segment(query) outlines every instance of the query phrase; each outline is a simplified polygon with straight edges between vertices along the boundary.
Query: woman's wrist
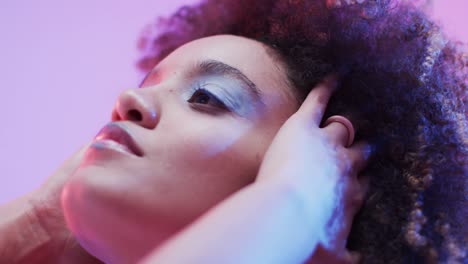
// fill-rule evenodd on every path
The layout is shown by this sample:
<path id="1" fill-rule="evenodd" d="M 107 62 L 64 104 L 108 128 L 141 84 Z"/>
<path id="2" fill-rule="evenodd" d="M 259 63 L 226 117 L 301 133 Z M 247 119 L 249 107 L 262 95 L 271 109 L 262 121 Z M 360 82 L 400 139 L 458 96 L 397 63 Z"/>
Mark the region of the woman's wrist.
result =
<path id="1" fill-rule="evenodd" d="M 331 209 L 334 200 L 333 196 L 335 191 L 335 186 L 329 182 L 325 183 L 317 183 L 313 185 L 307 184 L 302 184 L 291 177 L 277 177 L 275 178 L 266 178 L 256 182 L 256 184 L 269 185 L 277 189 L 291 197 L 302 207 L 309 220 L 317 225 L 317 229 L 319 224 L 324 227 L 326 225 L 332 211 Z"/>
<path id="2" fill-rule="evenodd" d="M 159 247 L 141 263 L 231 263 L 233 259 L 240 263 L 304 263 L 313 252 L 318 244 L 320 236 L 323 231 L 322 224 L 309 214 L 309 210 L 304 203 L 303 196 L 298 194 L 294 188 L 272 181 L 256 182 L 244 188 L 221 202 L 199 218 L 189 226 Z"/>

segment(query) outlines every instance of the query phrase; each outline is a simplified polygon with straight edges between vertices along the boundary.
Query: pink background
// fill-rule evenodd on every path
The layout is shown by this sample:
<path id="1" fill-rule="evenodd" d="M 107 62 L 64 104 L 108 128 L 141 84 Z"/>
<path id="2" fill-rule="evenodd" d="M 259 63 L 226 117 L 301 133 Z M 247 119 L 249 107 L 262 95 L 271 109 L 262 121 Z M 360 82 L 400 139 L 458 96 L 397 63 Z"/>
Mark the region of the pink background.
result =
<path id="1" fill-rule="evenodd" d="M 169 14 L 182 4 L 194 2 L 194 0 L 137 0 L 133 1 L 109 0 L 87 0 L 73 1 L 51 0 L 1 0 L 0 5 L 0 74 L 1 94 L 0 113 L 2 117 L 0 133 L 0 204 L 26 193 L 36 188 L 69 156 L 83 144 L 91 139 L 103 125 L 109 121 L 111 108 L 120 91 L 137 85 L 143 76 L 136 69 L 134 65 L 138 54 L 136 50 L 136 39 L 143 27 L 154 20 L 157 15 Z M 468 24 L 468 0 L 435 0 L 431 8 L 437 18 L 442 18 L 449 34 L 468 43 L 468 30 L 465 29 Z"/>

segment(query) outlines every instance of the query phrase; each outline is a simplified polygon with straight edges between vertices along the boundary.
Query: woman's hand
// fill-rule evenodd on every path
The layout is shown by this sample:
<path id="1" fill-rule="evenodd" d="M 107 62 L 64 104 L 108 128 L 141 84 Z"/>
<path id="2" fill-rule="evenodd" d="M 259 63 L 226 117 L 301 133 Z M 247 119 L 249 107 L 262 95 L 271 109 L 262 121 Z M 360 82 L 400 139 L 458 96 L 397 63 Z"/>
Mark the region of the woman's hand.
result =
<path id="1" fill-rule="evenodd" d="M 35 215 L 40 225 L 51 238 L 51 248 L 47 249 L 51 252 L 53 258 L 50 263 L 103 263 L 86 252 L 77 242 L 67 226 L 64 218 L 60 200 L 62 190 L 69 177 L 78 167 L 88 146 L 89 145 L 85 145 L 62 164 L 46 181 L 40 188 L 29 194 L 29 199 L 33 206 Z"/>
<path id="2" fill-rule="evenodd" d="M 360 208 L 367 189 L 367 179 L 357 174 L 365 167 L 370 155 L 371 149 L 368 144 L 361 142 L 348 146 L 354 136 L 353 126 L 345 117 L 332 118 L 324 128 L 319 127 L 329 99 L 336 85 L 336 78 L 331 76 L 312 90 L 298 111 L 288 119 L 278 132 L 264 157 L 257 179 L 258 183 L 269 181 L 290 186 L 293 191 L 299 195 L 301 201 L 305 201 L 305 206 L 321 204 L 321 208 L 308 208 L 311 214 L 310 218 L 320 237 L 320 244 L 311 259 L 311 263 L 322 263 L 345 262 L 354 262 L 357 255 L 346 251 L 346 242 L 354 216 Z"/>

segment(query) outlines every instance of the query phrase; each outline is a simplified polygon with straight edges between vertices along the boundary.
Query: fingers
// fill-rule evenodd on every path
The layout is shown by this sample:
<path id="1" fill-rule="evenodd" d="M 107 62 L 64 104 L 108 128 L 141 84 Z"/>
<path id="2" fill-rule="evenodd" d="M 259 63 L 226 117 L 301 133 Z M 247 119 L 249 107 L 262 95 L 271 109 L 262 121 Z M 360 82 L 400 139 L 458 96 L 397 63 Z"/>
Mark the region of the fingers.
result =
<path id="1" fill-rule="evenodd" d="M 321 121 L 329 100 L 332 94 L 335 90 L 337 86 L 337 76 L 334 74 L 325 78 L 325 80 L 312 89 L 298 111 L 302 115 L 308 120 L 312 121 L 314 125 L 319 125 Z"/>
<path id="2" fill-rule="evenodd" d="M 370 144 L 363 142 L 359 142 L 353 145 L 355 134 L 355 130 L 351 122 L 346 118 L 342 116 L 337 115 L 329 117 L 325 122 L 323 129 L 332 142 L 333 142 L 337 145 L 341 145 L 347 148 L 347 155 L 349 158 L 352 165 L 352 171 L 357 174 L 364 169 L 367 165 L 372 154 L 372 148 Z"/>
<path id="3" fill-rule="evenodd" d="M 327 132 L 326 133 L 331 139 L 333 141 L 340 145 L 347 147 L 351 146 L 354 140 L 355 130 L 352 124 L 348 119 L 342 116 L 336 115 L 330 117 L 325 121 L 323 129 Z"/>
<path id="4" fill-rule="evenodd" d="M 326 134 L 335 145 L 346 146 L 344 147 L 348 146 L 349 137 L 349 133 L 346 127 L 341 124 L 337 122 L 332 122 L 332 123 L 328 125 L 323 129 L 327 131 Z"/>
<path id="5" fill-rule="evenodd" d="M 338 145 L 342 144 L 341 145 L 346 147 L 348 151 L 347 155 L 351 162 L 354 171 L 357 173 L 364 169 L 367 165 L 371 156 L 372 152 L 372 146 L 365 142 L 360 142 L 353 144 L 354 139 L 355 135 L 355 130 L 351 122 L 346 118 L 342 116 L 336 115 L 330 117 L 325 121 L 323 129 L 332 142 L 334 142 Z"/>

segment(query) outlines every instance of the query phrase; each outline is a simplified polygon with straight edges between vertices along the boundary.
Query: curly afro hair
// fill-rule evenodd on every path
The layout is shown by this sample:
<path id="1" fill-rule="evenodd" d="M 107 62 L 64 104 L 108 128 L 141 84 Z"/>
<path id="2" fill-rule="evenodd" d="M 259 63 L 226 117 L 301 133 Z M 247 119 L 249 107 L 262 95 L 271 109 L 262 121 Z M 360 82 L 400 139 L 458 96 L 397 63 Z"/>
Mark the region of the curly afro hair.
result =
<path id="1" fill-rule="evenodd" d="M 138 43 L 143 55 L 137 66 L 142 70 L 148 71 L 171 52 L 183 44 L 202 37 L 220 34 L 232 34 L 257 40 L 270 47 L 285 65 L 290 83 L 300 104 L 312 88 L 329 73 L 338 72 L 341 76 L 340 88 L 331 99 L 324 119 L 334 114 L 346 115 L 357 128 L 356 140 L 368 140 L 376 146 L 375 158 L 364 173 L 371 175 L 371 185 L 365 204 L 355 219 L 348 241 L 348 248 L 361 252 L 363 263 L 435 263 L 439 262 L 460 263 L 467 261 L 466 248 L 468 238 L 467 189 L 467 96 L 468 56 L 463 52 L 464 44 L 445 39 L 439 26 L 417 7 L 407 2 L 388 0 L 207 0 L 193 6 L 184 6 L 169 18 L 162 18 L 148 27 Z"/>

